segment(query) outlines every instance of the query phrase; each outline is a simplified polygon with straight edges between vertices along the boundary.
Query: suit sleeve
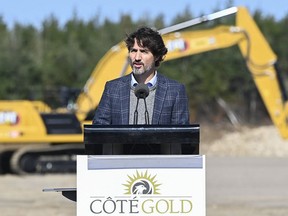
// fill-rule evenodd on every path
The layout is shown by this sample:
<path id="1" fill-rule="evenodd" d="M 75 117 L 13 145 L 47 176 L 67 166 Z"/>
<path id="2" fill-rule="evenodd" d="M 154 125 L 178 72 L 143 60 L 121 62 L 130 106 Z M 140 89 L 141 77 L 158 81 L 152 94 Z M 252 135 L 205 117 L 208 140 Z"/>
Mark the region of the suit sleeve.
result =
<path id="1" fill-rule="evenodd" d="M 109 83 L 106 83 L 105 86 L 104 91 L 98 106 L 95 113 L 92 123 L 92 124 L 101 125 L 109 125 L 111 122 L 111 101 L 109 97 Z"/>

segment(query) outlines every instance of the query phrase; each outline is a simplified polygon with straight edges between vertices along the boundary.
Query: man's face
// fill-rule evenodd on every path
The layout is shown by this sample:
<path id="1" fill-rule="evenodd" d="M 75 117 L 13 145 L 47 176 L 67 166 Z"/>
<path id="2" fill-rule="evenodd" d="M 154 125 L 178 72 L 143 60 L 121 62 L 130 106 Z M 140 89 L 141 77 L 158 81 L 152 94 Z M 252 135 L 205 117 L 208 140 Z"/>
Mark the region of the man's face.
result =
<path id="1" fill-rule="evenodd" d="M 129 53 L 129 57 L 131 68 L 133 69 L 133 73 L 136 75 L 141 75 L 145 73 L 149 73 L 154 72 L 155 68 L 155 59 L 153 55 L 149 49 L 138 45 L 136 40 L 135 39 L 134 45 L 131 49 Z"/>

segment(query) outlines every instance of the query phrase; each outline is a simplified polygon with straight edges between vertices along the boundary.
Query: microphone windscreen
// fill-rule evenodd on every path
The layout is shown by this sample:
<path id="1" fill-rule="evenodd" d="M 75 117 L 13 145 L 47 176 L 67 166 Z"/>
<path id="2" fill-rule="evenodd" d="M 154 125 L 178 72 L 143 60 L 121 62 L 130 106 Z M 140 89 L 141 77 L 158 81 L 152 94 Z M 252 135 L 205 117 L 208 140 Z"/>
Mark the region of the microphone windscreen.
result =
<path id="1" fill-rule="evenodd" d="M 134 92 L 137 98 L 146 98 L 149 94 L 149 89 L 147 85 L 143 83 L 139 83 L 141 84 L 138 84 L 135 88 Z"/>

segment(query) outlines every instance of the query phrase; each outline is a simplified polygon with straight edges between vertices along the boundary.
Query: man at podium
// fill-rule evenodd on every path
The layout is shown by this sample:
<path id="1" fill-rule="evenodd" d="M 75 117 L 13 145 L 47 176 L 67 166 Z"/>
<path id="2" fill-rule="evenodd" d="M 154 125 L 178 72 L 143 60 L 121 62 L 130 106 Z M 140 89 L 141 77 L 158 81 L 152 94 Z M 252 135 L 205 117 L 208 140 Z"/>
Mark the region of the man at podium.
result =
<path id="1" fill-rule="evenodd" d="M 160 74 L 157 70 L 164 59 L 167 52 L 167 49 L 160 34 L 156 31 L 147 27 L 142 27 L 128 35 L 125 41 L 129 55 L 128 57 L 132 72 L 125 76 L 107 82 L 101 99 L 93 120 L 94 125 L 133 125 L 141 124 L 164 125 L 185 125 L 189 124 L 189 118 L 188 99 L 184 85 L 174 80 L 172 80 Z"/>

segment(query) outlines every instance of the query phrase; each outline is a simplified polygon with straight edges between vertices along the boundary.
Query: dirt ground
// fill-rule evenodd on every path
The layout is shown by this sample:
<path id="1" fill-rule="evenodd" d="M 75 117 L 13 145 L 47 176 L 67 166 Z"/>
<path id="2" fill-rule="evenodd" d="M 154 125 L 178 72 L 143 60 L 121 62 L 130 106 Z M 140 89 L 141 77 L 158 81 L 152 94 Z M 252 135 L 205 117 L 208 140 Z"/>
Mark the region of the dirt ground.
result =
<path id="1" fill-rule="evenodd" d="M 230 156 L 235 157 L 246 156 L 253 157 L 288 157 L 288 139 L 284 140 L 280 135 L 278 131 L 274 125 L 270 125 L 258 127 L 250 128 L 252 127 L 245 127 L 237 128 L 218 126 L 213 127 L 213 128 L 201 125 L 200 134 L 200 153 L 204 155 L 211 156 Z"/>
<path id="2" fill-rule="evenodd" d="M 54 192 L 43 192 L 42 189 L 47 188 L 59 188 L 76 187 L 76 174 L 48 175 L 40 175 L 18 176 L 9 174 L 0 176 L 0 216 L 38 216 L 51 215 L 55 216 L 76 215 L 76 203 L 65 198 L 60 193 Z M 209 157 L 240 157 L 247 156 L 251 157 L 284 158 L 288 156 L 288 141 L 282 140 L 274 126 L 266 126 L 255 128 L 230 129 L 226 130 L 216 126 L 212 128 L 208 128 L 204 126 L 201 130 L 200 153 Z M 224 216 L 228 215 L 263 216 L 273 215 L 279 216 L 288 215 L 288 209 L 283 208 L 268 210 L 270 209 L 259 210 L 259 206 L 254 208 L 250 206 L 240 206 L 232 202 L 221 205 L 209 202 L 207 204 L 207 216 Z M 282 189 L 287 191 L 287 188 Z"/>

